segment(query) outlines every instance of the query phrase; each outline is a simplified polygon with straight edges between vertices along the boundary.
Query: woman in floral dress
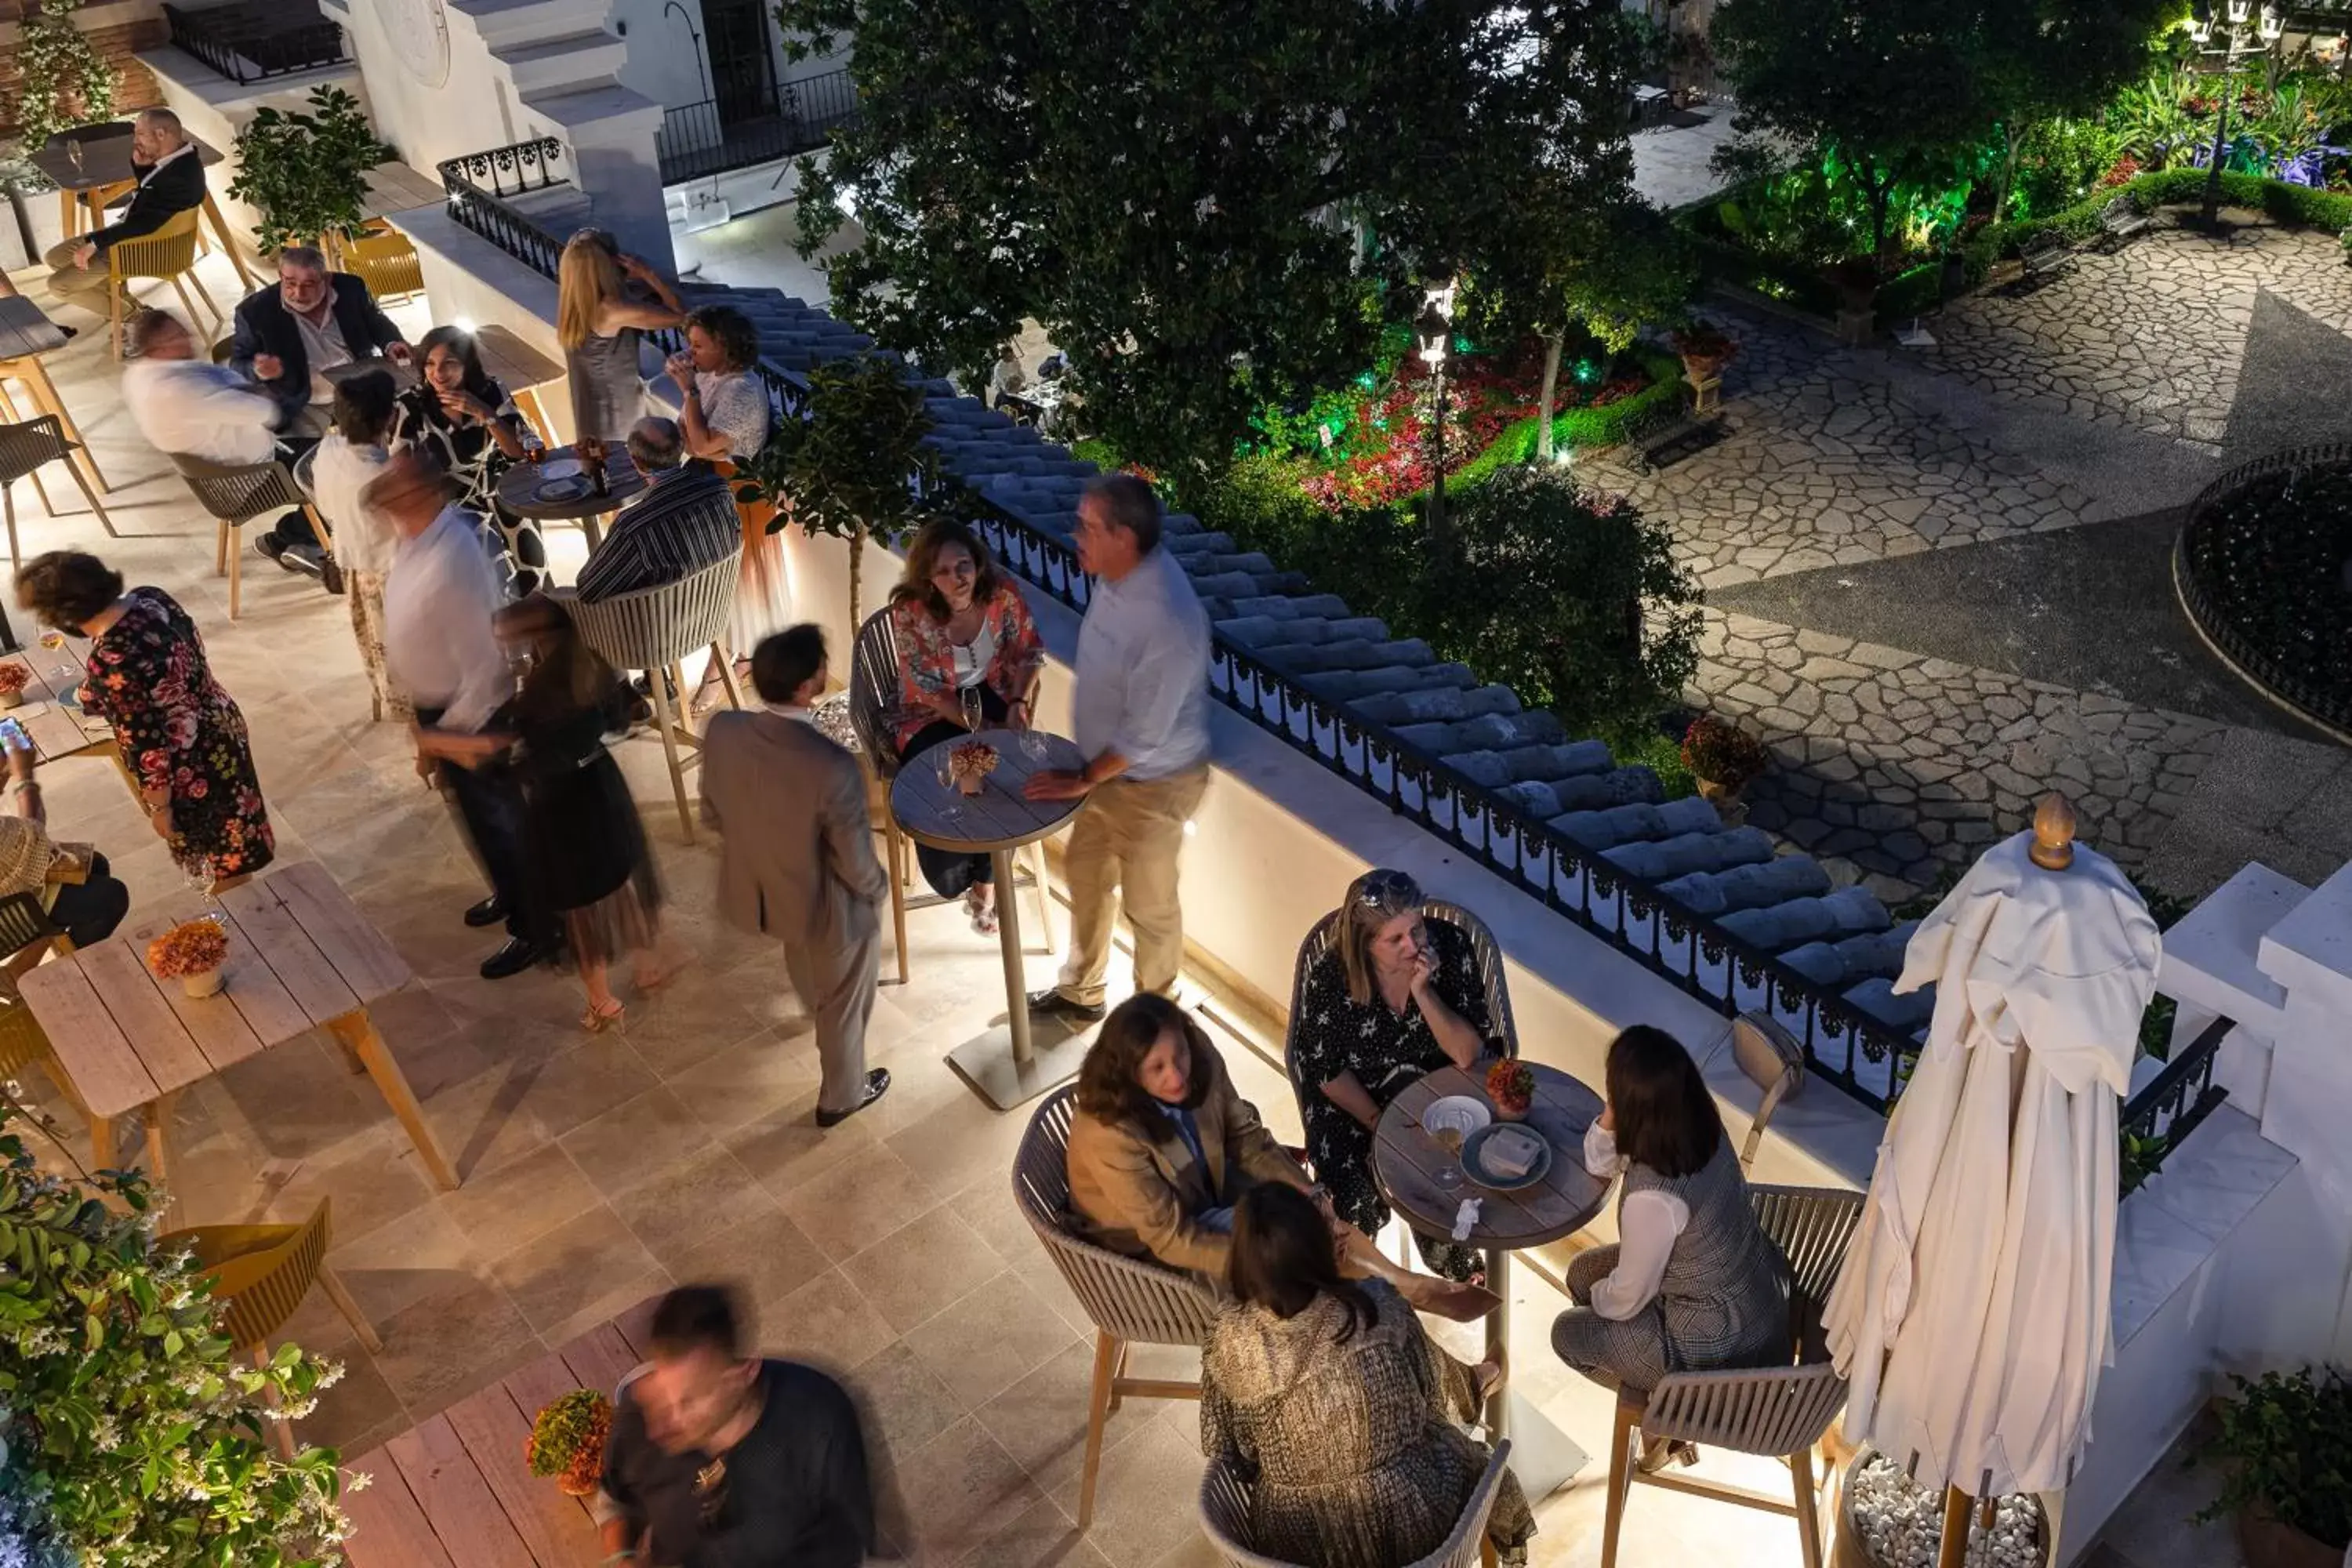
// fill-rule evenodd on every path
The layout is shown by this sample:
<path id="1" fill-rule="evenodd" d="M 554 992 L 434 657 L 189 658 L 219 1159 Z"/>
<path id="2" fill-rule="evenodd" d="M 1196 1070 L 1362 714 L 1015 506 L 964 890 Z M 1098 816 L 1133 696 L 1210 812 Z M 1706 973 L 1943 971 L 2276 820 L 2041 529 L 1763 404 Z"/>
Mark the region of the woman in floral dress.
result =
<path id="1" fill-rule="evenodd" d="M 16 578 L 19 603 L 53 628 L 91 639 L 81 704 L 108 721 L 152 823 L 184 871 L 222 884 L 251 875 L 273 859 L 274 845 L 242 713 L 211 673 L 196 627 L 184 610 L 159 588 L 123 589 L 123 578 L 92 555 L 77 552 L 50 552 L 27 562 Z"/>

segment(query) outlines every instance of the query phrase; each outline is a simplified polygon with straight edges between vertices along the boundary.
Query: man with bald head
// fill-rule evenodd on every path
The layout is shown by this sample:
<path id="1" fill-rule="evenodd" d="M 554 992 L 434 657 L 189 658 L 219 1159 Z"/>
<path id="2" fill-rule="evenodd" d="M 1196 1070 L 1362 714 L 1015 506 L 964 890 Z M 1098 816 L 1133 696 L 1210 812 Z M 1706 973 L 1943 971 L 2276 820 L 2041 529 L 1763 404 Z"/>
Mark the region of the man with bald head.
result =
<path id="1" fill-rule="evenodd" d="M 205 197 L 205 178 L 197 152 L 173 110 L 152 107 L 137 115 L 131 138 L 131 167 L 137 182 L 119 219 L 87 235 L 66 240 L 49 249 L 43 259 L 52 268 L 49 286 L 58 300 L 80 304 L 101 315 L 107 314 L 107 251 L 116 244 L 153 234 L 180 214 L 200 207 Z"/>
<path id="2" fill-rule="evenodd" d="M 738 553 L 741 547 L 740 522 L 730 485 L 707 464 L 686 458 L 684 436 L 676 421 L 656 416 L 638 420 L 626 443 L 632 464 L 646 480 L 646 489 L 622 510 L 576 577 L 576 595 L 583 602 L 593 603 L 623 594 L 677 582 Z"/>

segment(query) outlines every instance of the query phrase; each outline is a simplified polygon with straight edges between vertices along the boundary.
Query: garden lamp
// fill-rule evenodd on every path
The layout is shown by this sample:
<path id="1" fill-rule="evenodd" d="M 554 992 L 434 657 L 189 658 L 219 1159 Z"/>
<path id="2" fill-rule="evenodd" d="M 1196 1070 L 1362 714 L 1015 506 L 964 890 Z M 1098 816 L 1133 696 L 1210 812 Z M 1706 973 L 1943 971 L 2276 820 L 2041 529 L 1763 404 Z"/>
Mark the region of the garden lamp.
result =
<path id="1" fill-rule="evenodd" d="M 2284 17 L 2273 5 L 2265 5 L 2262 12 L 2259 26 L 2260 37 L 2265 45 L 2275 43 L 2284 34 Z"/>
<path id="2" fill-rule="evenodd" d="M 1432 499 L 1428 515 L 1428 528 L 1432 544 L 1442 548 L 1444 532 L 1444 472 L 1445 365 L 1450 347 L 1454 286 L 1450 274 L 1425 288 L 1425 304 L 1413 326 L 1419 354 L 1432 373 L 1433 402 L 1430 429 L 1432 447 Z"/>
<path id="3" fill-rule="evenodd" d="M 2232 28 L 2242 27 L 2247 21 L 2252 10 L 2252 0 L 2227 0 L 2229 23 Z"/>
<path id="4" fill-rule="evenodd" d="M 1426 305 L 1415 322 L 1414 328 L 1419 355 L 1434 373 L 1444 365 L 1450 345 L 1451 320 L 1433 301 Z"/>
<path id="5" fill-rule="evenodd" d="M 2210 43 L 2214 30 L 2215 17 L 2210 9 L 2200 15 L 2194 15 L 2187 24 L 2187 29 L 2193 41 L 2201 47 Z"/>

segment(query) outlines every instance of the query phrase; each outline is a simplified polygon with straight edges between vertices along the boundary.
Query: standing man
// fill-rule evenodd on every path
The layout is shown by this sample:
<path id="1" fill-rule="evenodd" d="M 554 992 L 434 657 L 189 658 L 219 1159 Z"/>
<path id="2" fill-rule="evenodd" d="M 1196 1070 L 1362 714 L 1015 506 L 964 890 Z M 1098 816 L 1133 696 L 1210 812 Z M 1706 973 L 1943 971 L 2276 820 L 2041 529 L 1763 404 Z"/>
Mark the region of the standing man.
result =
<path id="1" fill-rule="evenodd" d="M 689 1285 L 672 1290 L 658 1302 L 649 1328 L 651 1359 L 646 1370 L 624 1384 L 604 1450 L 598 1518 L 606 1565 L 625 1568 L 861 1568 L 875 1537 L 870 1485 L 856 1411 L 838 1384 L 812 1366 L 749 1355 L 730 1292 L 716 1285 Z"/>
<path id="2" fill-rule="evenodd" d="M 1160 545 L 1161 507 L 1148 484 L 1130 474 L 1095 479 L 1082 497 L 1075 539 L 1081 567 L 1097 580 L 1081 627 L 1076 660 L 1075 740 L 1087 764 L 1080 771 L 1040 771 L 1024 787 L 1032 799 L 1084 799 L 1064 861 L 1072 905 L 1072 942 L 1056 987 L 1030 996 L 1031 1011 L 1089 1021 L 1102 1017 L 1113 922 L 1120 901 L 1134 936 L 1136 989 L 1172 996 L 1183 951 L 1178 859 L 1185 830 L 1208 782 L 1207 675 L 1212 638 L 1206 615 L 1181 565 Z"/>
<path id="3" fill-rule="evenodd" d="M 880 951 L 878 904 L 888 893 L 888 881 L 873 847 L 864 773 L 852 754 L 815 728 L 809 708 L 826 689 L 826 651 L 820 627 L 801 624 L 761 640 L 751 656 L 751 679 L 763 710 L 718 712 L 709 721 L 702 745 L 702 818 L 723 836 L 718 893 L 722 915 L 731 925 L 780 941 L 793 986 L 814 1018 L 823 1076 L 814 1121 L 830 1128 L 881 1098 L 890 1084 L 888 1070 L 865 1067 L 865 1037 L 875 1001 Z"/>
<path id="4" fill-rule="evenodd" d="M 482 733 L 515 694 L 512 668 L 492 629 L 501 601 L 494 569 L 482 543 L 479 520 L 456 504 L 454 485 L 436 457 L 415 447 L 394 455 L 360 498 L 391 524 L 397 539 L 383 592 L 383 641 L 389 675 L 414 699 L 418 729 L 469 736 Z M 485 746 L 483 758 L 471 765 L 418 754 L 417 772 L 452 796 L 494 892 L 465 912 L 466 924 L 477 928 L 505 921 L 509 940 L 479 967 L 482 978 L 495 980 L 520 973 L 552 954 L 555 945 L 528 878 L 522 845 L 523 801 L 506 763 Z"/>

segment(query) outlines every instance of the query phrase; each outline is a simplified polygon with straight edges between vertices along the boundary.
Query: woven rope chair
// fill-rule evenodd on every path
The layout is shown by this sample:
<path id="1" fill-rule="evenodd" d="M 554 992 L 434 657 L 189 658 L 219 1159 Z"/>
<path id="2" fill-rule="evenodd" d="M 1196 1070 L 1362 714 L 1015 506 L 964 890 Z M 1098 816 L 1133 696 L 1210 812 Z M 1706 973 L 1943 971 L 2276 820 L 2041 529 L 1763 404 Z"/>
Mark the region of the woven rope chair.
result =
<path id="1" fill-rule="evenodd" d="M 892 912 L 897 937 L 900 984 L 908 981 L 907 903 L 905 889 L 916 871 L 914 848 L 898 827 L 888 800 L 890 784 L 901 768 L 886 717 L 897 704 L 902 672 L 887 605 L 866 618 L 859 629 L 853 649 L 849 687 L 851 721 L 877 789 L 877 808 L 882 822 L 892 887 Z M 1039 952 L 1056 952 L 1045 842 L 1041 838 L 1020 852 L 1027 858 L 1038 905 Z M 1015 889 L 998 889 L 999 898 L 1015 897 Z"/>
<path id="2" fill-rule="evenodd" d="M 195 300 L 200 298 L 215 325 L 226 325 L 226 319 L 196 275 L 199 208 L 190 208 L 173 216 L 162 227 L 145 237 L 120 241 L 108 248 L 104 258 L 109 277 L 109 314 L 114 358 L 123 358 L 122 328 L 126 302 L 136 307 L 130 289 L 134 280 L 154 279 L 171 281 L 194 325 L 198 320 Z M 189 294 L 188 282 L 194 282 L 194 297 Z"/>
<path id="3" fill-rule="evenodd" d="M 1234 1568 L 1297 1568 L 1300 1565 L 1265 1556 L 1250 1549 L 1254 1487 L 1242 1475 L 1232 1455 L 1214 1458 L 1205 1470 L 1199 1494 L 1199 1510 L 1203 1531 L 1223 1558 Z M 1465 1503 L 1452 1532 L 1433 1552 L 1399 1568 L 1472 1568 L 1475 1563 L 1494 1563 L 1495 1554 L 1486 1540 L 1486 1528 L 1507 1469 L 1510 1443 L 1507 1440 L 1496 1442 L 1490 1461 Z"/>
<path id="4" fill-rule="evenodd" d="M 268 1362 L 268 1341 L 294 1315 L 315 1281 L 351 1324 L 362 1345 L 373 1354 L 383 1352 L 382 1341 L 325 1259 L 331 1244 L 330 1201 L 325 1198 L 302 1224 L 195 1226 L 165 1234 L 157 1239 L 159 1247 L 185 1247 L 204 1272 L 215 1299 L 228 1305 L 222 1331 L 259 1365 Z M 294 1456 L 290 1422 L 276 1422 L 274 1437 L 282 1457 Z"/>
<path id="5" fill-rule="evenodd" d="M 242 542 L 236 531 L 255 517 L 297 509 L 306 513 L 321 543 L 331 552 L 332 541 L 327 522 L 282 462 L 274 459 L 252 464 L 227 465 L 184 454 L 173 454 L 170 458 L 198 500 L 217 523 L 215 575 L 226 575 L 229 585 L 229 618 L 236 621 L 240 613 Z"/>
<path id="6" fill-rule="evenodd" d="M 1642 1401 L 1620 1392 L 1613 1426 L 1601 1568 L 1614 1568 L 1623 1512 L 1632 1485 L 1639 1482 L 1791 1517 L 1799 1523 L 1804 1568 L 1822 1568 L 1822 1535 L 1816 1516 L 1812 1455 L 1846 1398 L 1846 1381 L 1832 1365 L 1818 1329 L 1822 1310 L 1862 1213 L 1864 1194 L 1843 1190 L 1756 1185 L 1750 1189 L 1759 1224 L 1788 1261 L 1797 1364 L 1783 1367 L 1670 1373 Z M 1790 1466 L 1793 1502 L 1739 1487 L 1684 1477 L 1667 1470 L 1643 1475 L 1632 1462 L 1635 1446 L 1649 1438 L 1667 1438 L 1782 1458 Z"/>
<path id="7" fill-rule="evenodd" d="M 685 840 L 695 843 L 694 816 L 685 786 L 684 767 L 698 759 L 700 739 L 692 731 L 690 709 L 674 715 L 667 688 L 673 684 L 681 703 L 688 702 L 681 661 L 688 654 L 707 647 L 720 671 L 730 706 L 742 707 L 733 680 L 731 657 L 722 644 L 740 571 L 739 551 L 680 580 L 592 602 L 572 599 L 568 605 L 582 638 L 616 669 L 646 671 L 656 710 L 656 727 L 663 745 Z M 698 754 L 682 759 L 681 748 Z"/>
<path id="8" fill-rule="evenodd" d="M 45 491 L 39 489 L 37 470 L 52 461 L 61 461 L 110 538 L 117 536 L 111 521 L 87 479 L 69 458 L 79 445 L 67 437 L 57 415 L 45 415 L 28 421 L 0 425 L 0 512 L 4 512 L 13 569 L 21 565 L 12 484 L 18 479 L 33 475 L 45 510 L 53 517 L 57 514 Z"/>
<path id="9" fill-rule="evenodd" d="M 1097 1330 L 1077 1523 L 1082 1531 L 1089 1526 L 1106 1421 L 1123 1397 L 1198 1399 L 1198 1383 L 1130 1379 L 1124 1375 L 1128 1348 L 1136 1343 L 1197 1347 L 1203 1342 L 1218 1315 L 1218 1300 L 1196 1276 L 1111 1251 L 1077 1237 L 1066 1226 L 1070 1197 L 1067 1173 L 1068 1133 L 1076 1108 L 1076 1086 L 1066 1086 L 1045 1097 L 1034 1114 L 1017 1152 L 1013 1184 L 1016 1204 Z"/>

